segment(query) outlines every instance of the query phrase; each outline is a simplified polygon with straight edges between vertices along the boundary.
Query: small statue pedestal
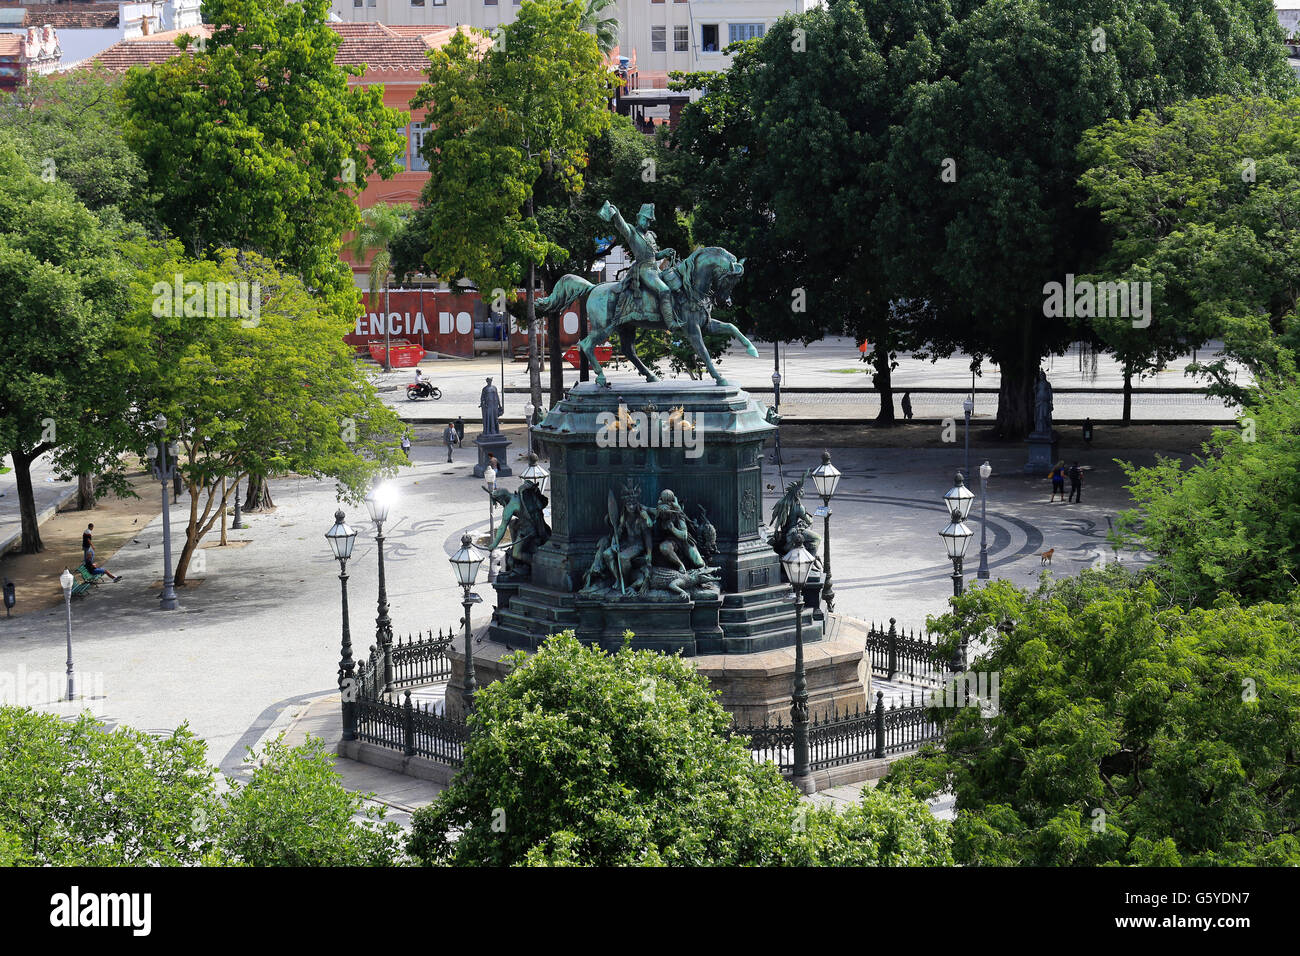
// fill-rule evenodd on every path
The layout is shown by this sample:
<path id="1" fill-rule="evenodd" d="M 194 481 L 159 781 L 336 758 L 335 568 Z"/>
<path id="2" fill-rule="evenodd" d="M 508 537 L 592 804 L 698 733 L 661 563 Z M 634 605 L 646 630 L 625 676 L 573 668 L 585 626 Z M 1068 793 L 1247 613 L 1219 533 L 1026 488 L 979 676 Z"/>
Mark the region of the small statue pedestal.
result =
<path id="1" fill-rule="evenodd" d="M 473 477 L 482 479 L 488 463 L 488 455 L 495 456 L 498 463 L 496 471 L 498 478 L 511 476 L 512 472 L 509 466 L 506 451 L 511 443 L 502 432 L 483 434 L 475 439 L 474 443 L 478 450 L 478 462 L 473 469 Z"/>
<path id="2" fill-rule="evenodd" d="M 1059 434 L 1054 430 L 1049 433 L 1033 432 L 1026 439 L 1029 455 L 1028 460 L 1024 468 L 1025 474 L 1031 474 L 1041 476 L 1048 475 L 1058 460 L 1058 448 Z"/>

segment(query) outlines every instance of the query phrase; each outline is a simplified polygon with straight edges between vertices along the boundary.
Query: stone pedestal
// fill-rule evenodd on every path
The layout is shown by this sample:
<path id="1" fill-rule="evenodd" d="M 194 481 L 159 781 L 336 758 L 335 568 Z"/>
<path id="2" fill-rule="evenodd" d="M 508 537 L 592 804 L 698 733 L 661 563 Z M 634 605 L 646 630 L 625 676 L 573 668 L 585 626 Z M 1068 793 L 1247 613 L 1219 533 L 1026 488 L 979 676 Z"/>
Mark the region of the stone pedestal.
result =
<path id="1" fill-rule="evenodd" d="M 1024 469 L 1025 474 L 1032 474 L 1042 476 L 1048 475 L 1058 460 L 1058 452 L 1059 434 L 1054 429 L 1051 433 L 1033 432 L 1026 439 L 1029 457 Z"/>
<path id="2" fill-rule="evenodd" d="M 507 647 L 533 649 L 549 635 L 571 627 L 582 641 L 618 647 L 625 629 L 635 632 L 634 646 L 695 655 L 751 653 L 791 646 L 794 640 L 793 600 L 777 555 L 762 534 L 761 446 L 777 428 L 766 421 L 764 408 L 738 387 L 688 381 L 626 383 L 607 388 L 581 382 L 531 431 L 550 459 L 551 538 L 533 555 L 531 580 L 499 591 L 490 639 Z M 662 590 L 639 595 L 606 588 L 595 594 L 580 593 L 601 539 L 610 533 L 609 513 L 611 492 L 617 509 L 627 487 L 643 506 L 653 509 L 663 491 L 671 489 L 684 512 L 695 521 L 705 516 L 716 530 L 716 552 L 706 559 L 718 572 L 718 587 L 691 590 L 689 597 Z M 803 638 L 808 645 L 823 639 L 819 579 L 807 588 Z M 670 423 L 674 413 L 691 428 Z"/>
<path id="3" fill-rule="evenodd" d="M 473 469 L 473 476 L 481 479 L 488 464 L 488 455 L 494 455 L 498 461 L 497 474 L 498 478 L 511 476 L 512 472 L 509 466 L 506 450 L 512 442 L 503 434 L 497 433 L 480 435 L 474 442 L 478 451 L 478 462 Z"/>
<path id="4" fill-rule="evenodd" d="M 711 688 L 719 692 L 719 702 L 742 725 L 781 720 L 789 725 L 793 686 L 795 651 L 791 646 L 747 654 L 713 654 L 691 657 L 691 662 L 709 681 Z M 827 616 L 835 632 L 832 638 L 805 645 L 805 666 L 811 718 L 824 720 L 832 716 L 867 710 L 871 697 L 869 660 L 865 652 L 866 624 L 832 614 Z M 474 631 L 475 678 L 480 689 L 506 676 L 509 669 L 503 661 L 513 651 L 486 637 L 483 626 Z M 458 638 L 448 650 L 452 671 L 447 688 L 445 709 L 449 716 L 463 717 L 463 639 Z"/>

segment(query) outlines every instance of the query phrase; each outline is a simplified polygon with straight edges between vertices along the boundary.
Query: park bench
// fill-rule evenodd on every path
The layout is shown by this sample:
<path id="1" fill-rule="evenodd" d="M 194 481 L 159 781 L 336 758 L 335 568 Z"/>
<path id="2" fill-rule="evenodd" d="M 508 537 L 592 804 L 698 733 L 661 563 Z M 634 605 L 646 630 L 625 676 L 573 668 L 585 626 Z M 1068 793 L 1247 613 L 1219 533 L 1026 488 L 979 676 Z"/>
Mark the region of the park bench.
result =
<path id="1" fill-rule="evenodd" d="M 84 563 L 75 568 L 73 573 L 80 578 L 74 585 L 72 589 L 71 596 L 75 597 L 82 596 L 99 583 L 99 577 L 91 573 Z"/>

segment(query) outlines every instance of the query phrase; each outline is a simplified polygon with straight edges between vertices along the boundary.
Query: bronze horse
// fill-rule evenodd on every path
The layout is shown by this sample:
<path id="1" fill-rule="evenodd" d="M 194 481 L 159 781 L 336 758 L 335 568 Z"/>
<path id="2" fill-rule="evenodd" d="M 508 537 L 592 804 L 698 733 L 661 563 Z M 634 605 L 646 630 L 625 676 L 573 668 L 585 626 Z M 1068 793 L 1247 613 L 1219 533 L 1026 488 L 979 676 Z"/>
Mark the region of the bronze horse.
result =
<path id="1" fill-rule="evenodd" d="M 658 376 L 642 362 L 635 350 L 635 328 L 666 328 L 647 292 L 638 288 L 625 293 L 620 282 L 593 283 L 575 274 L 566 274 L 556 284 L 550 295 L 537 301 L 536 308 L 540 314 L 556 313 L 576 301 L 586 312 L 589 332 L 578 344 L 595 372 L 598 385 L 608 385 L 593 349 L 618 334 L 623 352 L 648 382 L 659 381 Z M 712 319 L 711 312 L 714 302 L 730 303 L 730 293 L 744 273 L 744 262 L 720 247 L 701 247 L 659 274 L 672 293 L 673 314 L 677 320 L 676 331 L 683 331 L 697 355 L 717 384 L 728 385 L 715 367 L 703 340 L 703 333 L 726 333 L 743 344 L 750 355 L 756 357 L 758 353 L 752 343 L 732 324 Z M 630 295 L 631 303 L 623 304 Z"/>

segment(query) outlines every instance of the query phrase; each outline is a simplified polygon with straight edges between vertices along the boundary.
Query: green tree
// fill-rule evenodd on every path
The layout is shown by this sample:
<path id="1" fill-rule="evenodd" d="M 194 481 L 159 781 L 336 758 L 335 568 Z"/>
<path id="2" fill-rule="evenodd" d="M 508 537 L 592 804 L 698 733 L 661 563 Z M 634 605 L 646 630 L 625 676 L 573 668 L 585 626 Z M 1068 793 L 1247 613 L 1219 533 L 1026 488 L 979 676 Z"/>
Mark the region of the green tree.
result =
<path id="1" fill-rule="evenodd" d="M 738 254 L 760 256 L 764 275 L 742 284 L 758 307 L 755 321 L 774 323 L 773 337 L 816 337 L 829 319 L 792 313 L 792 290 L 804 289 L 819 314 L 842 302 L 872 343 L 878 384 L 884 384 L 898 339 L 923 338 L 936 356 L 964 348 L 976 362 L 991 357 L 1002 373 L 997 428 L 1006 437 L 1020 437 L 1032 423 L 1032 388 L 1041 358 L 1093 333 L 1088 322 L 1049 320 L 1044 313 L 1044 284 L 1093 271 L 1106 245 L 1097 213 L 1081 205 L 1077 149 L 1083 132 L 1109 118 L 1125 118 L 1190 97 L 1294 90 L 1274 12 L 1258 0 L 1229 0 L 1210 13 L 1196 0 L 1092 0 L 1069 4 L 1038 0 L 987 0 L 966 4 L 899 4 L 890 0 L 832 0 L 829 8 L 782 20 L 765 39 L 737 55 L 724 83 L 711 73 L 691 81 L 710 92 L 692 107 L 697 114 L 684 142 L 701 164 L 696 233 L 707 240 L 716 223 L 728 223 Z M 900 302 L 920 312 L 894 317 L 889 311 Z"/>
<path id="2" fill-rule="evenodd" d="M 65 183 L 43 181 L 10 144 L 0 144 L 0 308 L 0 336 L 11 359 L 6 374 L 0 377 L 0 447 L 8 450 L 13 459 L 18 494 L 23 553 L 42 551 L 29 466 L 42 455 L 60 447 L 85 450 L 96 444 L 90 420 L 103 421 L 125 410 L 125 397 L 119 389 L 96 394 L 92 390 L 99 379 L 97 367 L 114 322 L 127 305 L 122 291 L 130 275 L 116 246 L 117 237 L 80 203 Z M 76 456 L 74 474 L 88 466 L 84 456 Z"/>
<path id="3" fill-rule="evenodd" d="M 430 131 L 425 137 L 422 152 L 430 170 L 414 225 L 428 237 L 424 266 L 434 273 L 447 278 L 467 277 L 493 300 L 525 279 L 532 403 L 542 406 L 538 331 L 533 293 L 538 269 L 546 260 L 568 254 L 548 240 L 536 218 L 536 187 L 543 172 L 580 191 L 588 144 L 611 121 L 607 105 L 613 81 L 593 36 L 582 28 L 582 5 L 564 0 L 525 0 L 513 22 L 499 29 L 490 45 L 481 31 L 464 31 L 430 55 L 428 79 L 410 105 L 425 109 Z M 562 384 L 557 316 L 550 324 L 552 400 L 558 400 Z"/>
<path id="4" fill-rule="evenodd" d="M 342 497 L 359 500 L 379 473 L 389 473 L 405 460 L 398 447 L 403 428 L 396 414 L 383 405 L 343 339 L 348 326 L 295 276 L 283 273 L 257 254 L 218 250 L 219 260 L 189 260 L 174 245 L 170 260 L 139 276 L 134 287 L 134 308 L 115 332 L 111 357 L 121 370 L 122 388 L 135 399 L 136 451 L 156 437 L 147 423 L 159 413 L 166 415 L 169 435 L 179 444 L 182 478 L 191 498 L 185 540 L 176 564 L 175 583 L 183 585 L 192 555 L 225 510 L 239 480 L 287 473 L 337 480 Z M 215 291 L 228 291 L 224 307 Z"/>
<path id="5" fill-rule="evenodd" d="M 381 203 L 362 211 L 361 224 L 348 246 L 349 250 L 358 262 L 371 255 L 368 271 L 368 285 L 372 300 L 382 286 L 384 295 L 385 335 L 385 350 L 384 371 L 392 371 L 389 353 L 389 336 L 387 316 L 389 312 L 389 288 L 393 264 L 393 243 L 403 230 L 412 210 L 411 204 L 389 204 Z"/>
<path id="6" fill-rule="evenodd" d="M 213 846 L 221 807 L 215 792 L 214 770 L 206 761 L 206 745 L 184 725 L 164 738 L 126 727 L 109 730 L 85 713 L 72 722 L 24 708 L 0 706 L 0 830 L 20 841 L 23 857 L 34 865 L 91 866 L 196 865 Z"/>
<path id="7" fill-rule="evenodd" d="M 1227 360 L 1240 361 L 1255 380 L 1289 374 L 1300 339 L 1297 305 L 1300 294 L 1299 227 L 1293 214 L 1300 191 L 1300 98 L 1279 101 L 1267 98 L 1217 97 L 1176 104 L 1123 121 L 1113 120 L 1086 133 L 1079 152 L 1087 168 L 1080 181 L 1114 238 L 1103 264 L 1108 279 L 1151 281 L 1157 308 L 1146 325 L 1097 319 L 1094 326 L 1102 342 L 1130 369 L 1158 371 L 1173 356 L 1215 337 L 1225 341 L 1224 355 L 1198 369 L 1211 379 L 1213 390 L 1239 403 L 1250 399 L 1252 386 L 1237 382 Z"/>
<path id="8" fill-rule="evenodd" d="M 120 101 L 122 78 L 99 65 L 62 73 L 32 76 L 30 83 L 0 96 L 0 128 L 8 132 L 25 160 L 47 181 L 59 180 L 71 186 L 79 202 L 98 214 L 116 208 L 124 218 L 152 225 L 154 221 L 146 174 L 138 156 L 126 143 L 122 130 L 126 117 Z"/>
<path id="9" fill-rule="evenodd" d="M 1120 515 L 1116 526 L 1120 539 L 1154 552 L 1160 559 L 1153 572 L 1172 596 L 1183 603 L 1212 604 L 1222 591 L 1244 601 L 1284 601 L 1296 586 L 1300 559 L 1300 504 L 1294 491 L 1300 481 L 1300 385 L 1293 382 L 1260 395 L 1243 411 L 1242 430 L 1219 430 L 1203 448 L 1201 457 L 1188 468 L 1180 460 L 1160 458 L 1153 467 L 1138 467 L 1122 462 L 1135 508 Z"/>
<path id="10" fill-rule="evenodd" d="M 945 722 L 945 743 L 895 764 L 882 786 L 924 797 L 947 790 L 955 794 L 957 814 L 952 833 L 957 861 L 969 865 L 1294 865 L 1300 862 L 1300 778 L 1294 756 L 1300 736 L 1300 602 L 1242 606 L 1227 597 L 1211 608 L 1190 610 L 1171 603 L 1155 583 L 1114 566 L 1024 591 L 1002 581 L 968 592 L 931 625 L 951 642 L 967 634 L 989 642 L 971 670 L 998 675 L 996 711 L 990 716 L 973 707 L 935 711 Z"/>
<path id="11" fill-rule="evenodd" d="M 334 57 L 341 38 L 328 26 L 329 0 L 307 0 L 289 5 L 275 0 L 205 0 L 204 17 L 215 29 L 201 50 L 192 49 L 147 69 L 131 69 L 125 78 L 126 137 L 148 170 L 150 186 L 158 193 L 158 216 L 196 258 L 222 247 L 254 252 L 278 261 L 321 295 L 335 315 L 351 323 L 360 305 L 349 267 L 339 259 L 343 234 L 356 229 L 360 218 L 354 196 L 372 172 L 386 178 L 399 170 L 395 159 L 403 150 L 404 113 L 383 106 L 383 87 L 348 84 L 363 69 L 335 65 Z"/>
<path id="12" fill-rule="evenodd" d="M 390 866 L 402 861 L 401 828 L 394 822 L 384 820 L 384 808 L 367 805 L 365 795 L 345 790 L 333 768 L 334 759 L 320 738 L 309 737 L 301 747 L 289 748 L 280 737 L 268 743 L 259 754 L 249 751 L 249 761 L 258 763 L 247 785 L 232 780 L 231 790 L 224 798 L 225 808 L 217 853 L 226 861 L 251 866 L 330 867 Z"/>
<path id="13" fill-rule="evenodd" d="M 861 807 L 842 816 L 804 804 L 771 763 L 756 763 L 743 741 L 725 735 L 731 719 L 692 665 L 678 657 L 624 648 L 612 654 L 582 645 L 569 631 L 548 640 L 534 656 L 516 653 L 511 674 L 479 691 L 466 752 L 466 768 L 436 802 L 414 814 L 410 853 L 423 864 L 490 865 L 802 865 L 846 861 L 891 865 L 944 863 L 950 860 L 945 826 L 935 821 L 922 804 L 896 795 L 870 795 Z"/>

